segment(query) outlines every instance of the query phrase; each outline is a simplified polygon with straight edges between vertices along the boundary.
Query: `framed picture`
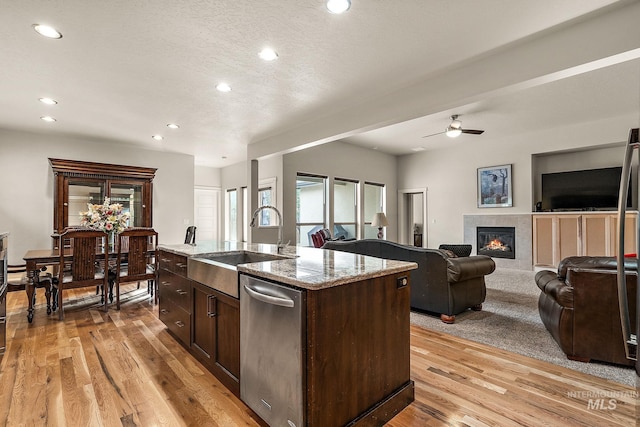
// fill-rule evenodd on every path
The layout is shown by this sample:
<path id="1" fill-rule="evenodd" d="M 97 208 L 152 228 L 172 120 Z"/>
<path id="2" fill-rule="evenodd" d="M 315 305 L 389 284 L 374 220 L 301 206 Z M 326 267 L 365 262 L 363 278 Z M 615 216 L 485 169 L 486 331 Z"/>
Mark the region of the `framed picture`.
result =
<path id="1" fill-rule="evenodd" d="M 478 168 L 477 175 L 478 207 L 512 207 L 512 165 L 506 165 Z"/>

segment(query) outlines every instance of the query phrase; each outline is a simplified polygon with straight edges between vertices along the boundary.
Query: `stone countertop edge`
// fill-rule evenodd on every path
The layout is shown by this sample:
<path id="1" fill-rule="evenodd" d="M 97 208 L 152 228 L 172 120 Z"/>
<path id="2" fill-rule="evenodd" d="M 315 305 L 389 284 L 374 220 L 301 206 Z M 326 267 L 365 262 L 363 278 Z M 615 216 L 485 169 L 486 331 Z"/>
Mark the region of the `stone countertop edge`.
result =
<path id="1" fill-rule="evenodd" d="M 358 281 L 409 271 L 417 268 L 417 263 L 409 262 L 390 260 L 344 252 L 297 246 L 287 246 L 280 255 L 291 259 L 244 264 L 237 266 L 238 271 L 262 278 L 309 290 L 318 290 L 342 285 Z M 182 244 L 169 245 L 159 244 L 157 248 L 179 255 L 191 257 L 213 253 L 219 253 L 243 251 L 277 254 L 277 246 L 269 244 L 251 244 L 239 242 L 222 242 L 212 241 L 200 243 L 196 245 Z"/>
<path id="2" fill-rule="evenodd" d="M 358 281 L 370 279 L 408 271 L 413 269 L 417 269 L 417 263 L 389 260 L 385 260 L 359 255 L 354 255 L 358 257 L 373 258 L 385 264 L 377 269 L 367 269 L 364 271 L 355 272 L 345 271 L 335 271 L 331 273 L 315 271 L 308 269 L 287 268 L 291 260 L 274 261 L 266 263 L 257 263 L 240 265 L 237 267 L 239 272 L 250 274 L 254 276 L 271 280 L 288 285 L 309 290 L 319 290 L 347 284 Z M 278 263 L 277 269 L 269 268 L 270 271 L 265 271 L 261 265 L 270 263 Z M 304 273 L 304 277 L 300 277 L 301 269 Z"/>

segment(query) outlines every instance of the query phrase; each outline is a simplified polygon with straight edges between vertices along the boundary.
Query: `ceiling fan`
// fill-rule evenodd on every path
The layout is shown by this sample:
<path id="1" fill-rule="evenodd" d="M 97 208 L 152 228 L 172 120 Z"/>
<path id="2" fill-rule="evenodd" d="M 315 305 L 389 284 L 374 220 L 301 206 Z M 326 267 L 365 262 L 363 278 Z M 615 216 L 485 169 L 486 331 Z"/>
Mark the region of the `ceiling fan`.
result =
<path id="1" fill-rule="evenodd" d="M 421 137 L 424 138 L 442 134 L 445 134 L 449 137 L 454 138 L 458 136 L 463 133 L 467 134 L 478 135 L 482 134 L 485 130 L 465 129 L 462 128 L 462 124 L 460 120 L 458 120 L 459 115 L 451 115 L 451 122 L 444 131 L 428 135 Z"/>

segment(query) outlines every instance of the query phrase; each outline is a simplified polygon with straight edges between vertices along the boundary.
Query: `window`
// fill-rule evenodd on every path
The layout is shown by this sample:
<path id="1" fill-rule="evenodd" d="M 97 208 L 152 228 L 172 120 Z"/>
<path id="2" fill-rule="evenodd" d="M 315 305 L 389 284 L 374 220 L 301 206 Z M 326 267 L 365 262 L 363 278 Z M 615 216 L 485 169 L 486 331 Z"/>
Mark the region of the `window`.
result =
<path id="1" fill-rule="evenodd" d="M 377 238 L 377 228 L 372 226 L 371 223 L 374 216 L 377 212 L 385 212 L 385 186 L 382 184 L 378 184 L 365 182 L 364 187 L 364 223 L 363 238 Z"/>
<path id="2" fill-rule="evenodd" d="M 248 229 L 249 225 L 248 222 L 250 221 L 249 218 L 248 191 L 248 187 L 241 187 L 242 197 L 242 240 L 243 242 L 247 242 L 249 234 Z"/>
<path id="3" fill-rule="evenodd" d="M 326 177 L 299 174 L 296 181 L 296 244 L 302 246 L 312 246 L 310 234 L 315 231 L 325 227 L 326 219 Z"/>
<path id="4" fill-rule="evenodd" d="M 334 181 L 333 190 L 334 197 L 333 202 L 334 223 L 332 237 L 337 238 L 353 239 L 357 238 L 357 181 L 336 178 Z"/>
<path id="5" fill-rule="evenodd" d="M 226 205 L 225 228 L 225 240 L 232 241 L 237 241 L 237 208 L 238 204 L 237 195 L 237 189 L 231 189 L 226 191 Z"/>
<path id="6" fill-rule="evenodd" d="M 271 205 L 276 207 L 276 178 L 273 177 L 262 180 L 260 179 L 258 193 L 258 206 Z M 259 226 L 274 226 L 278 225 L 274 213 L 269 209 L 265 209 L 260 212 L 259 221 Z"/>

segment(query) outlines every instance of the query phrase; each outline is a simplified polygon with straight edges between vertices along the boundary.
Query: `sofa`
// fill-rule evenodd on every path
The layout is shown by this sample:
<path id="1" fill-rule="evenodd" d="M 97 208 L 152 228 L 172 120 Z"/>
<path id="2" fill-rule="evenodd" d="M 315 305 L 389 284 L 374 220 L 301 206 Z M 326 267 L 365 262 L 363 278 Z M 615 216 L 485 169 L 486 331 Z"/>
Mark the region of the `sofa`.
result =
<path id="1" fill-rule="evenodd" d="M 379 239 L 364 239 L 350 241 L 334 241 L 326 242 L 322 249 L 338 250 L 386 259 L 414 262 L 418 263 L 418 268 L 410 272 L 410 282 L 411 290 L 410 301 L 411 309 L 438 315 L 444 323 L 454 323 L 456 315 L 468 309 L 481 310 L 486 295 L 485 276 L 495 271 L 495 263 L 489 256 L 456 257 L 452 252 L 408 246 Z"/>
<path id="2" fill-rule="evenodd" d="M 541 292 L 538 303 L 540 317 L 546 328 L 569 359 L 586 362 L 593 360 L 632 366 L 634 362 L 626 358 L 617 294 L 617 262 L 615 257 L 595 257 L 575 256 L 566 258 L 559 264 L 557 272 L 547 270 L 539 271 L 535 276 L 535 281 Z M 636 333 L 636 312 L 637 262 L 635 258 L 625 258 L 625 271 L 632 333 Z"/>

